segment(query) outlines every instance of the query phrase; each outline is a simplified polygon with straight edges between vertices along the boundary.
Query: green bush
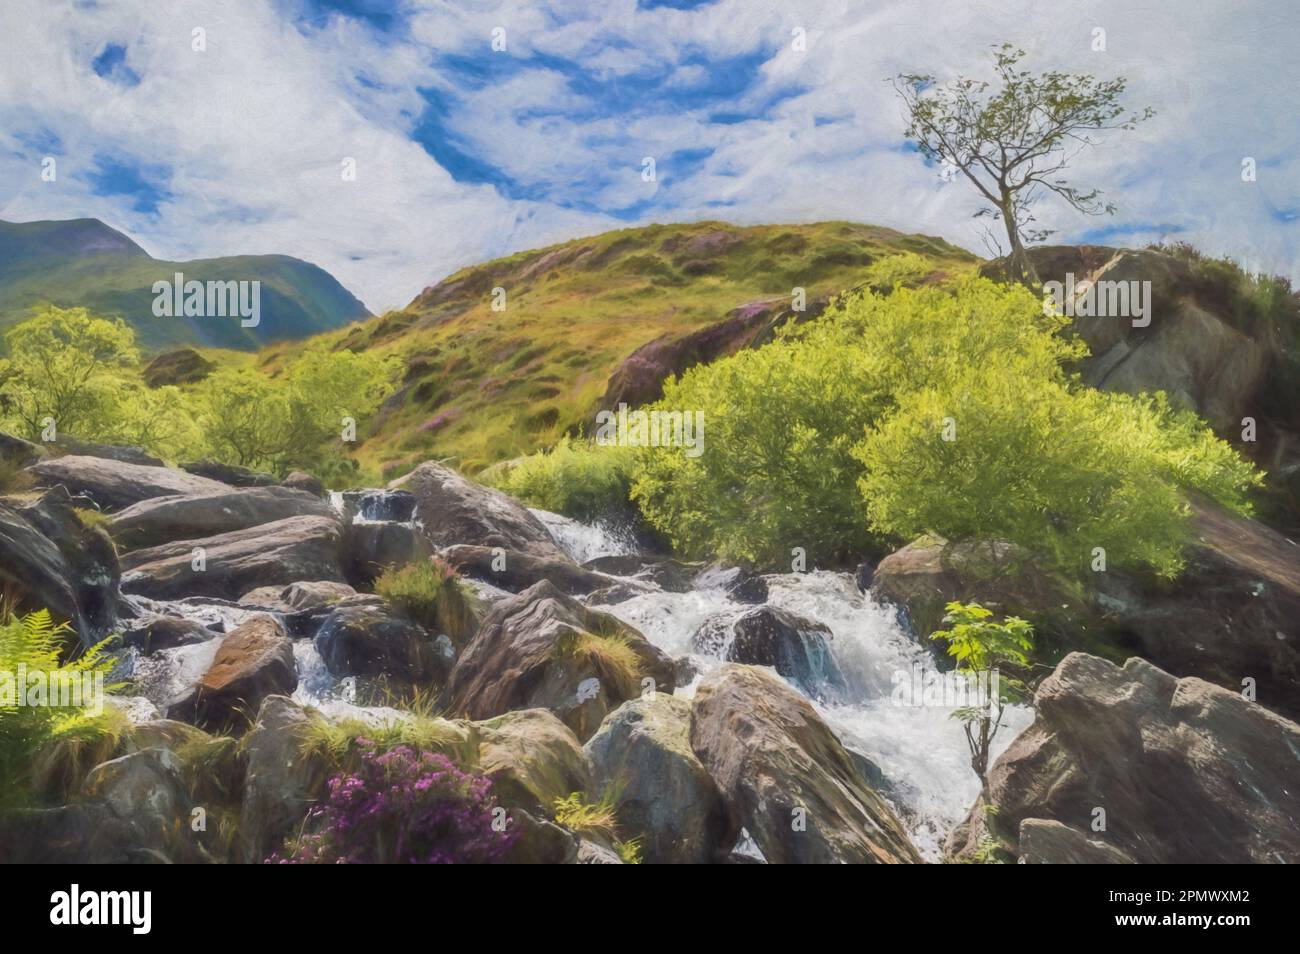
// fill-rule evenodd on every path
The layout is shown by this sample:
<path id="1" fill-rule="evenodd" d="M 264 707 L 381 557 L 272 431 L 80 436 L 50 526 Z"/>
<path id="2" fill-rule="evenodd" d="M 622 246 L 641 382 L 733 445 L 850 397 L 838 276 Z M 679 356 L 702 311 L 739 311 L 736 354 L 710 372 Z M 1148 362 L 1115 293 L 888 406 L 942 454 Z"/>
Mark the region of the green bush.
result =
<path id="1" fill-rule="evenodd" d="M 503 468 L 492 477 L 495 487 L 535 507 L 581 520 L 592 520 L 627 508 L 635 456 L 632 448 L 603 445 L 577 438 L 563 437 L 552 449 L 524 457 L 512 466 Z"/>
<path id="2" fill-rule="evenodd" d="M 463 646 L 472 635 L 477 625 L 477 610 L 475 598 L 461 583 L 454 569 L 437 557 L 385 569 L 375 581 L 374 590 L 413 620 L 434 634 L 447 634 L 457 647 Z"/>

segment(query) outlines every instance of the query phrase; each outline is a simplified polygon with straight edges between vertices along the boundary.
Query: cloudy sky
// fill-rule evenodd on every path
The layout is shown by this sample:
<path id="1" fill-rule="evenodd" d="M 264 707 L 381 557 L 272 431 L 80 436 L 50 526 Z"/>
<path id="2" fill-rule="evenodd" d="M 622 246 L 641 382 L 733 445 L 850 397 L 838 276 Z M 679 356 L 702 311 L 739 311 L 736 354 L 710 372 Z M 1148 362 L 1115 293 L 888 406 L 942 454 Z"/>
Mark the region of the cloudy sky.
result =
<path id="1" fill-rule="evenodd" d="M 1076 164 L 1078 182 L 1103 188 L 1120 209 L 1103 220 L 1048 205 L 1039 218 L 1062 240 L 1133 244 L 1175 238 L 1300 279 L 1300 16 L 1294 0 L 806 0 L 585 0 L 548 3 L 418 0 L 5 0 L 0 5 L 0 218 L 13 221 L 95 216 L 126 232 L 158 258 L 281 252 L 305 258 L 330 270 L 374 311 L 397 307 L 460 265 L 589 233 L 644 223 L 712 218 L 747 223 L 848 219 L 939 235 L 984 254 L 973 193 L 961 182 L 946 182 L 903 141 L 900 108 L 885 78 L 902 71 L 953 75 L 986 69 L 990 44 L 1009 40 L 1029 51 L 1029 66 L 1129 77 L 1129 103 L 1159 111 L 1140 131 L 1114 135 Z M 1244 157 L 1255 159 L 1257 181 L 1241 181 Z M 41 181 L 44 158 L 56 159 L 57 180 Z M 644 157 L 655 158 L 656 181 L 641 177 Z M 355 180 L 341 174 L 348 158 L 355 161 Z"/>

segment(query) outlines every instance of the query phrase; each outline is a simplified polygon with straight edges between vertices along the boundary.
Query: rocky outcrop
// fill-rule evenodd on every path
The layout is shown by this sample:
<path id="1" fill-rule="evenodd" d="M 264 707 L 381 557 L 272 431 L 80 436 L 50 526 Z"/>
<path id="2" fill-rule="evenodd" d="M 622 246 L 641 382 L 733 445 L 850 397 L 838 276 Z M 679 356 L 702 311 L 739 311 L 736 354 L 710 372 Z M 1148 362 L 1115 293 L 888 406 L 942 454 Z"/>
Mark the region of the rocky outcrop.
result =
<path id="1" fill-rule="evenodd" d="M 423 560 L 432 554 L 433 548 L 423 534 L 411 524 L 388 521 L 355 521 L 347 525 L 344 543 L 344 572 L 348 579 L 358 586 L 369 588 L 385 569 Z"/>
<path id="2" fill-rule="evenodd" d="M 674 684 L 673 662 L 633 628 L 608 615 L 587 609 L 545 580 L 492 608 L 455 664 L 444 701 L 452 713 L 474 719 L 485 719 L 516 709 L 538 707 L 553 710 L 581 739 L 589 737 L 612 708 L 641 693 L 646 678 L 659 692 L 671 692 Z"/>
<path id="3" fill-rule="evenodd" d="M 95 643 L 110 633 L 115 621 L 118 601 L 119 565 L 112 543 L 102 531 L 86 528 L 76 513 L 71 499 L 63 488 L 51 489 L 35 501 L 18 507 L 0 499 L 0 584 L 21 612 L 48 609 L 56 618 L 68 620 L 86 645 Z"/>
<path id="4" fill-rule="evenodd" d="M 476 767 L 493 781 L 493 795 L 505 807 L 552 814 L 557 799 L 579 792 L 586 794 L 591 788 L 590 767 L 580 743 L 571 730 L 551 712 L 543 709 L 524 709 L 511 712 L 497 718 L 475 723 L 456 723 L 476 741 Z"/>
<path id="5" fill-rule="evenodd" d="M 440 554 L 445 561 L 461 573 L 510 592 L 518 593 L 544 580 L 550 581 L 565 593 L 572 595 L 585 595 L 621 582 L 610 576 L 581 567 L 565 556 L 534 556 L 524 552 L 510 551 L 500 552 L 484 546 L 457 545 L 446 548 Z"/>
<path id="6" fill-rule="evenodd" d="M 416 624 L 394 613 L 385 606 L 344 606 L 333 610 L 324 620 L 315 638 L 315 645 L 330 672 L 337 676 L 358 676 L 382 689 L 401 691 L 419 687 L 434 696 L 443 688 L 454 662 L 456 650 L 447 636 L 434 637 Z"/>
<path id="7" fill-rule="evenodd" d="M 230 489 L 216 481 L 164 467 L 123 462 L 102 457 L 71 455 L 39 461 L 26 470 L 40 487 L 64 486 L 72 496 L 84 496 L 102 510 L 111 511 L 122 509 L 142 500 L 165 496 L 213 494 Z"/>
<path id="8" fill-rule="evenodd" d="M 1300 726 L 1243 697 L 1196 678 L 1176 678 L 1141 659 L 1131 658 L 1122 668 L 1097 657 L 1073 652 L 1040 685 L 1035 695 L 1036 720 L 993 765 L 989 778 L 992 815 L 977 806 L 969 823 L 956 831 L 948 848 L 960 857 L 970 857 L 989 841 L 1034 862 L 1060 862 L 1083 856 L 1141 863 L 1296 863 L 1300 858 L 1300 792 L 1294 783 L 1300 772 Z M 1029 824 L 1033 820 L 1058 823 L 1069 831 Z"/>
<path id="9" fill-rule="evenodd" d="M 133 445 L 115 445 L 84 441 L 68 435 L 60 435 L 56 441 L 47 446 L 53 454 L 101 458 L 122 463 L 144 466 L 163 467 L 164 462 L 141 447 Z"/>
<path id="10" fill-rule="evenodd" d="M 278 584 L 285 585 L 302 580 L 343 581 L 340 557 L 342 526 L 333 517 L 303 516 L 289 518 L 210 537 L 177 541 L 128 553 L 123 558 L 122 590 L 158 599 L 169 599 L 190 595 L 203 595 L 235 600 L 255 587 Z"/>
<path id="11" fill-rule="evenodd" d="M 82 793 L 87 798 L 103 802 L 117 819 L 135 829 L 141 839 L 140 844 L 152 846 L 164 857 L 183 862 L 190 853 L 182 841 L 180 832 L 188 832 L 190 802 L 179 760 L 170 750 L 163 748 L 145 748 L 98 765 L 87 774 Z"/>
<path id="12" fill-rule="evenodd" d="M 168 704 L 167 717 L 214 729 L 244 728 L 254 719 L 264 698 L 271 695 L 292 693 L 298 682 L 291 641 L 277 622 L 270 616 L 255 616 L 223 637 L 212 663 L 196 684 Z"/>
<path id="13" fill-rule="evenodd" d="M 733 662 L 770 667 L 813 696 L 845 688 L 845 680 L 830 651 L 831 632 L 825 625 L 772 606 L 764 606 L 747 612 L 737 618 L 726 615 L 707 620 L 693 636 L 692 643 L 698 652 L 719 657 Z"/>
<path id="14" fill-rule="evenodd" d="M 448 467 L 434 462 L 426 462 L 407 475 L 390 483 L 389 488 L 407 490 L 416 497 L 415 515 L 431 543 L 438 548 L 459 545 L 499 547 L 541 558 L 560 559 L 565 558 L 541 522 L 517 501 L 498 491 L 477 484 Z"/>
<path id="15" fill-rule="evenodd" d="M 197 383 L 205 378 L 216 368 L 216 364 L 203 357 L 199 352 L 192 348 L 178 348 L 157 354 L 140 372 L 147 386 L 153 388 Z"/>
<path id="16" fill-rule="evenodd" d="M 209 537 L 297 516 L 335 517 L 334 509 L 319 498 L 299 491 L 281 487 L 256 487 L 252 488 L 228 488 L 214 493 L 161 497 L 140 501 L 115 514 L 110 523 L 112 536 L 120 548 L 128 551 L 178 541 Z"/>
<path id="17" fill-rule="evenodd" d="M 888 804 L 865 782 L 849 754 L 805 698 L 763 669 L 727 663 L 706 676 L 698 687 L 691 715 L 690 745 L 719 788 L 729 807 L 732 842 L 742 827 L 748 831 L 768 863 L 912 863 L 921 861 Z"/>
<path id="18" fill-rule="evenodd" d="M 240 741 L 246 759 L 245 776 L 239 816 L 240 856 L 245 863 L 258 863 L 270 857 L 301 824 L 312 802 L 322 793 L 328 769 L 321 760 L 305 758 L 302 749 L 308 730 L 321 718 L 281 695 L 270 695 L 262 701 L 254 724 Z"/>
<path id="19" fill-rule="evenodd" d="M 720 791 L 690 746 L 690 701 L 658 692 L 653 696 L 629 700 L 610 713 L 584 748 L 592 767 L 592 786 L 595 791 L 616 793 L 616 814 L 624 839 L 641 838 L 644 860 L 649 863 L 706 863 L 714 860 L 724 847 L 729 823 Z"/>

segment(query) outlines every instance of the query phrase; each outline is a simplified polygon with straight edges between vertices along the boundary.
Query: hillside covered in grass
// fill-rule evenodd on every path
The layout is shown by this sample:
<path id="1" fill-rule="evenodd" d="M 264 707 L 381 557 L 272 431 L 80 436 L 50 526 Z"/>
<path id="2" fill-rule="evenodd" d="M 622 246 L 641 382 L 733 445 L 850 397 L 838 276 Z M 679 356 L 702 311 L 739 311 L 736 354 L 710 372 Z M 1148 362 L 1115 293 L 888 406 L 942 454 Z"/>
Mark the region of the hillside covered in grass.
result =
<path id="1" fill-rule="evenodd" d="M 829 297 L 866 282 L 873 264 L 906 253 L 921 256 L 935 279 L 974 269 L 976 257 L 939 239 L 846 222 L 739 227 L 715 221 L 619 230 L 465 268 L 426 290 L 403 309 L 324 337 L 332 346 L 401 355 L 405 365 L 404 382 L 383 408 L 358 453 L 364 464 L 391 477 L 430 457 L 449 458 L 467 472 L 547 446 L 589 421 L 609 388 L 609 378 L 632 353 L 653 341 L 673 341 L 719 324 L 736 315 L 775 319 L 790 307 L 793 288 L 805 288 L 809 314 Z M 262 361 L 271 368 L 293 354 L 299 346 L 286 344 L 267 349 Z M 493 310 L 496 288 L 504 289 L 504 310 Z"/>

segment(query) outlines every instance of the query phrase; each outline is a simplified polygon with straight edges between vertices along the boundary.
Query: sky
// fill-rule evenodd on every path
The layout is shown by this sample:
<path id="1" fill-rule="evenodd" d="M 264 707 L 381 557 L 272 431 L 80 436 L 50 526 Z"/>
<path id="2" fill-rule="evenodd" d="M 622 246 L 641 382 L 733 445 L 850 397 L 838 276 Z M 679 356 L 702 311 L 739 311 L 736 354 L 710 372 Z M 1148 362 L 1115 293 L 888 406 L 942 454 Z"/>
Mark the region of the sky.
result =
<path id="1" fill-rule="evenodd" d="M 1037 224 L 1057 230 L 1051 241 L 1130 245 L 1179 240 L 1300 281 L 1300 12 L 1294 0 L 856 0 L 716 0 L 591 0 L 544 3 L 426 0 L 4 0 L 0 5 L 0 219 L 19 221 L 94 216 L 127 233 L 154 256 L 173 260 L 241 254 L 288 253 L 325 267 L 375 312 L 400 307 L 458 267 L 616 227 L 713 219 L 749 224 L 845 219 L 935 235 L 987 255 L 974 190 L 959 180 L 947 181 L 906 142 L 900 103 L 887 79 L 901 72 L 985 76 L 991 44 L 1010 42 L 1027 50 L 1027 67 L 1128 77 L 1127 104 L 1154 107 L 1158 115 L 1132 132 L 1112 133 L 1074 163 L 1075 182 L 1103 190 L 1119 211 L 1101 219 L 1045 202 Z M 1255 182 L 1241 178 L 1245 158 L 1254 159 Z"/>

